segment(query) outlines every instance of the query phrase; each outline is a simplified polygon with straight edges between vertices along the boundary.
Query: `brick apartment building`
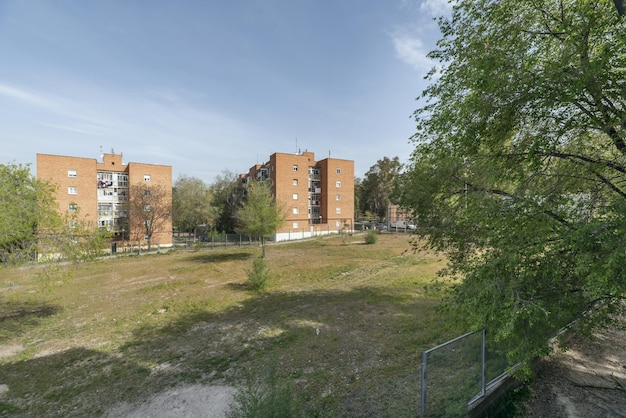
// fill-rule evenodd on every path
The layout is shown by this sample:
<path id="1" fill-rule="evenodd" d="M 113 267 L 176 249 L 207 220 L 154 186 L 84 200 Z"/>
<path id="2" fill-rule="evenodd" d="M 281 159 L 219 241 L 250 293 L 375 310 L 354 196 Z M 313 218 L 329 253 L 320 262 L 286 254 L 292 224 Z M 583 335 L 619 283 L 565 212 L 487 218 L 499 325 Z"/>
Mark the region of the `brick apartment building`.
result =
<path id="1" fill-rule="evenodd" d="M 129 187 L 134 184 L 163 185 L 169 192 L 169 201 L 164 203 L 171 205 L 172 175 L 171 166 L 130 162 L 124 165 L 121 154 L 102 153 L 100 161 L 89 158 L 40 154 L 36 155 L 37 178 L 57 186 L 56 199 L 62 214 L 78 213 L 80 220 L 92 222 L 100 228 L 104 228 L 114 233 L 114 240 L 121 241 L 131 240 L 142 241 L 144 232 L 143 227 L 129 218 Z M 172 222 L 170 218 L 159 231 L 155 231 L 152 237 L 152 245 L 172 246 Z"/>
<path id="2" fill-rule="evenodd" d="M 282 228 L 277 231 L 276 241 L 302 238 L 344 230 L 351 231 L 354 227 L 354 161 L 341 159 L 327 158 L 316 162 L 314 152 L 304 152 L 294 154 L 273 153 L 267 163 L 254 165 L 244 177 L 247 181 L 256 180 L 270 180 L 272 191 L 278 204 L 287 211 L 287 219 Z"/>

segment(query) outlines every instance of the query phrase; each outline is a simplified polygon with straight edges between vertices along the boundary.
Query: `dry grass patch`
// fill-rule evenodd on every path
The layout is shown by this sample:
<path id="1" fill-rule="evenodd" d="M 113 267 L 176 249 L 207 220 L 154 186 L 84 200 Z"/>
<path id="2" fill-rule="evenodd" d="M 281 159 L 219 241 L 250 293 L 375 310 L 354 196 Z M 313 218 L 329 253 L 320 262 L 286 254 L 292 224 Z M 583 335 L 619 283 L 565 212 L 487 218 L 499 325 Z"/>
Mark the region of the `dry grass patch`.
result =
<path id="1" fill-rule="evenodd" d="M 381 235 L 376 245 L 362 245 L 362 237 L 323 239 L 269 246 L 266 261 L 272 278 L 265 293 L 258 295 L 245 290 L 246 272 L 261 249 L 240 247 L 226 250 L 177 251 L 162 254 L 115 258 L 77 266 L 72 275 L 56 279 L 42 279 L 35 269 L 0 269 L 0 322 L 2 329 L 0 336 L 0 383 L 9 385 L 9 393 L 0 396 L 0 412 L 16 415 L 92 416 L 101 414 L 121 402 L 137 403 L 151 395 L 181 384 L 240 384 L 248 376 L 263 376 L 268 364 L 275 362 L 277 377 L 288 380 L 308 410 L 330 415 L 353 416 L 375 415 L 411 416 L 416 413 L 419 352 L 454 334 L 443 326 L 434 309 L 440 296 L 428 287 L 444 261 L 429 253 L 412 254 L 406 236 Z"/>

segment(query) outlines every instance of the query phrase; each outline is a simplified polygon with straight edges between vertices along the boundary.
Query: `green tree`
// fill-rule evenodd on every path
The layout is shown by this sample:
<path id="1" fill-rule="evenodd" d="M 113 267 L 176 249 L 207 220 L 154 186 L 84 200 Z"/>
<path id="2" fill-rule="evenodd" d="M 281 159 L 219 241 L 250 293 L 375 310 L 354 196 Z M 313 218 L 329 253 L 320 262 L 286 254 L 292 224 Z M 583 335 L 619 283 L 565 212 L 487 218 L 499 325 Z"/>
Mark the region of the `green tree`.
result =
<path id="1" fill-rule="evenodd" d="M 274 235 L 279 227 L 285 222 L 286 216 L 285 212 L 279 207 L 270 190 L 269 182 L 261 181 L 253 181 L 248 184 L 246 197 L 241 208 L 237 211 L 238 231 L 247 235 L 260 238 L 262 246 L 262 257 L 265 258 L 266 248 L 266 239 Z"/>
<path id="2" fill-rule="evenodd" d="M 180 231 L 189 232 L 193 232 L 197 225 L 206 224 L 213 224 L 216 214 L 216 210 L 212 204 L 211 190 L 203 181 L 195 177 L 179 176 L 174 185 L 172 196 L 172 222 Z"/>
<path id="3" fill-rule="evenodd" d="M 212 205 L 216 210 L 215 226 L 218 231 L 230 233 L 235 231 L 236 221 L 236 214 L 241 202 L 244 192 L 243 184 L 238 175 L 229 171 L 225 171 L 220 175 L 218 175 L 210 187 L 212 199 Z"/>
<path id="4" fill-rule="evenodd" d="M 380 219 L 386 218 L 388 210 L 390 204 L 396 203 L 393 197 L 394 191 L 398 177 L 402 169 L 402 165 L 397 156 L 392 159 L 385 157 L 372 166 L 370 168 L 360 183 L 357 191 L 360 208 L 363 213 L 368 212 L 378 215 Z"/>
<path id="5" fill-rule="evenodd" d="M 360 204 L 360 197 L 361 199 L 360 193 L 362 181 L 362 179 L 358 177 L 354 177 L 354 191 L 355 189 L 354 198 L 354 207 L 355 219 L 358 220 L 362 219 L 362 214 L 360 210 L 361 205 Z"/>
<path id="6" fill-rule="evenodd" d="M 135 240 L 144 235 L 148 243 L 148 250 L 151 250 L 152 239 L 155 233 L 161 233 L 172 232 L 164 230 L 170 224 L 172 217 L 172 190 L 160 185 L 148 185 L 141 183 L 130 185 L 129 192 L 129 210 L 131 226 L 131 230 L 136 235 Z"/>
<path id="7" fill-rule="evenodd" d="M 626 26 L 610 0 L 539 0 L 524 2 L 514 0 L 459 0 L 450 19 L 439 20 L 443 36 L 430 56 L 442 63 L 442 69 L 431 74 L 432 83 L 423 93 L 424 106 L 416 111 L 417 131 L 411 165 L 401 179 L 401 203 L 417 212 L 431 246 L 447 253 L 450 261 L 446 276 L 463 279 L 456 283 L 447 305 L 458 320 L 472 328 L 488 327 L 490 337 L 502 344 L 511 361 L 526 360 L 550 351 L 546 338 L 573 319 L 581 319 L 579 331 L 589 331 L 610 321 L 614 312 L 623 309 L 626 286 L 626 106 Z"/>
<path id="8" fill-rule="evenodd" d="M 26 165 L 8 163 L 10 164 L 0 164 L 0 263 L 4 265 L 16 262 L 35 259 L 39 248 L 39 232 L 44 231 L 51 231 L 62 223 L 56 208 L 54 197 L 54 187 L 38 180 L 30 174 L 30 168 Z"/>

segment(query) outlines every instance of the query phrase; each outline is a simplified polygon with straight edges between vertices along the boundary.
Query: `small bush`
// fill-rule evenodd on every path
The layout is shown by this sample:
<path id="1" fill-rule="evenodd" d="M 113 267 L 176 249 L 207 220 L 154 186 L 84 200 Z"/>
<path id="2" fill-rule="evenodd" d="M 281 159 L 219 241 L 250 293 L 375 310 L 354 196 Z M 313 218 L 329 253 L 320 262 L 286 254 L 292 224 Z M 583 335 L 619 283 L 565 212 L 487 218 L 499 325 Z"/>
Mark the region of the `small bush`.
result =
<path id="1" fill-rule="evenodd" d="M 264 418 L 268 417 L 281 418 L 290 418 L 298 416 L 302 413 L 302 405 L 300 405 L 288 381 L 280 379 L 277 375 L 276 370 L 276 363 L 274 359 L 266 368 L 266 375 L 263 383 L 256 381 L 249 375 L 245 384 L 240 388 L 235 396 L 235 402 L 228 414 L 228 418 Z"/>
<path id="2" fill-rule="evenodd" d="M 378 238 L 378 233 L 374 230 L 368 230 L 366 234 L 365 241 L 366 244 L 374 244 L 377 242 Z"/>
<path id="3" fill-rule="evenodd" d="M 258 257 L 253 260 L 252 269 L 248 271 L 248 277 L 246 285 L 249 289 L 256 292 L 260 292 L 264 290 L 267 286 L 269 280 L 271 276 L 265 263 L 265 261 L 262 257 Z"/>

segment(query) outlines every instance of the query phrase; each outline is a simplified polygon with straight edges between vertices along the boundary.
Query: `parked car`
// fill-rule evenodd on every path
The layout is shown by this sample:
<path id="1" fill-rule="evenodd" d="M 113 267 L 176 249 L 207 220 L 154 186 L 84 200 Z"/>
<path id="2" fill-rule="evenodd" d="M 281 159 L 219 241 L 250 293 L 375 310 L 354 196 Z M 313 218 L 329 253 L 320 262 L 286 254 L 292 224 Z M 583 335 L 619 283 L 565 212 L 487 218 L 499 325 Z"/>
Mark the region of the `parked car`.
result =
<path id="1" fill-rule="evenodd" d="M 376 229 L 379 230 L 388 230 L 389 228 L 389 226 L 387 222 L 379 222 L 378 224 L 377 222 Z"/>
<path id="2" fill-rule="evenodd" d="M 394 223 L 391 223 L 391 228 L 395 229 L 412 230 L 416 230 L 417 228 L 418 227 L 414 224 L 408 221 L 398 221 Z"/>

